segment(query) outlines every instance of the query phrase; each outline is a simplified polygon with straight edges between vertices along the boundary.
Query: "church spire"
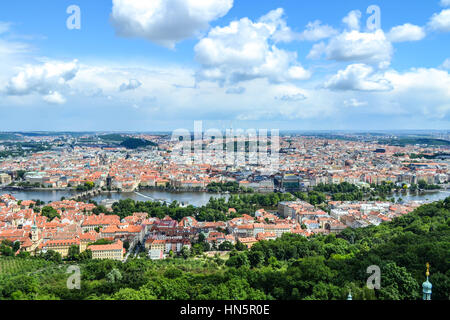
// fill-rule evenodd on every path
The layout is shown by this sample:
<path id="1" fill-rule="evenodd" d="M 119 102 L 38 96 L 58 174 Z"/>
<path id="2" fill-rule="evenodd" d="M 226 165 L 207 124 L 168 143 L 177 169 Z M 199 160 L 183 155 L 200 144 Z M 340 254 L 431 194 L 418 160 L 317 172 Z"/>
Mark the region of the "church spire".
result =
<path id="1" fill-rule="evenodd" d="M 426 275 L 427 279 L 426 280 L 423 284 L 422 286 L 423 288 L 423 300 L 431 300 L 432 289 L 432 285 L 429 281 L 430 271 L 430 265 L 431 264 L 427 263 L 427 270 Z"/>
<path id="2" fill-rule="evenodd" d="M 33 224 L 31 230 L 31 238 L 32 242 L 37 242 L 39 239 L 39 231 L 36 222 L 36 214 L 33 219 Z"/>
<path id="3" fill-rule="evenodd" d="M 32 227 L 33 229 L 37 229 L 36 220 L 36 215 L 34 215 L 33 219 L 33 223 Z"/>

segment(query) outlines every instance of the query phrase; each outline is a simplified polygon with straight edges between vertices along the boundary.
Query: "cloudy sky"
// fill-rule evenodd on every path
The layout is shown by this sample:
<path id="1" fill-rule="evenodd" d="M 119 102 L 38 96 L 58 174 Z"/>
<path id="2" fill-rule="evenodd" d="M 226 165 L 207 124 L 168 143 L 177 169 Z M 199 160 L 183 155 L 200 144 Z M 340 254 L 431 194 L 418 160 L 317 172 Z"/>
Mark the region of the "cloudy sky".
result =
<path id="1" fill-rule="evenodd" d="M 38 130 L 103 131 L 166 131 L 182 128 L 193 129 L 193 120 L 204 120 L 204 127 L 316 130 L 446 129 L 450 129 L 450 0 L 345 0 L 258 0 L 218 0 L 42 0 L 36 1 L 16 0 L 0 2 L 0 131 Z M 80 7 L 80 16 L 72 9 L 71 4 Z"/>

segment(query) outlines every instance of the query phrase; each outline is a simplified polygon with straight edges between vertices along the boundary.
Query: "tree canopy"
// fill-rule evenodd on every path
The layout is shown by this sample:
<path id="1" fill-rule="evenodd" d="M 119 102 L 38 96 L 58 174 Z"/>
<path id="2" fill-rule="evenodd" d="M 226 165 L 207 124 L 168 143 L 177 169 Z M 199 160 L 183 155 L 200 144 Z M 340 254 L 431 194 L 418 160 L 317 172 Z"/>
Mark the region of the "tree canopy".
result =
<path id="1" fill-rule="evenodd" d="M 63 263 L 58 253 L 50 251 L 37 257 L 21 256 L 6 256 L 2 253 L 0 260 L 0 299 L 46 299 L 77 300 L 81 299 L 144 300 L 203 300 L 207 299 L 246 300 L 282 299 L 287 300 L 344 300 L 350 289 L 355 300 L 415 300 L 421 298 L 421 283 L 425 281 L 425 266 L 428 261 L 431 266 L 431 281 L 433 285 L 432 300 L 448 300 L 450 291 L 450 272 L 447 267 L 450 256 L 450 198 L 422 206 L 412 213 L 383 224 L 360 229 L 347 229 L 339 235 L 317 235 L 307 239 L 301 235 L 285 234 L 276 240 L 258 242 L 249 250 L 240 251 L 227 245 L 222 246 L 231 250 L 223 260 L 220 256 L 208 257 L 199 252 L 184 250 L 183 255 L 160 261 L 132 258 L 125 263 L 119 261 L 83 259 L 77 262 L 82 272 L 82 290 L 69 290 L 66 286 L 68 275 L 66 271 L 68 265 Z M 381 273 L 381 286 L 380 291 L 366 287 L 369 266 L 379 266 Z M 71 248 L 71 256 L 76 258 L 78 252 Z M 204 239 L 195 245 L 200 247 L 205 243 Z M 4 243 L 5 248 L 11 243 Z"/>

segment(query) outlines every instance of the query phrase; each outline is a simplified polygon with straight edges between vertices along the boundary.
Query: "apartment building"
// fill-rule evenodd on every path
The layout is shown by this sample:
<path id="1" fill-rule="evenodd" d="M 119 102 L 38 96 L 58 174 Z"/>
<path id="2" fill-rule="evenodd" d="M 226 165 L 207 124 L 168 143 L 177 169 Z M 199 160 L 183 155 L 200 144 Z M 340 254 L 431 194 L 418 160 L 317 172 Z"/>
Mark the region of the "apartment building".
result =
<path id="1" fill-rule="evenodd" d="M 150 239 L 146 241 L 145 246 L 148 251 L 149 251 L 149 255 L 150 259 L 155 260 L 165 259 L 164 253 L 166 248 L 166 240 L 162 240 Z"/>
<path id="2" fill-rule="evenodd" d="M 0 185 L 8 185 L 12 183 L 12 179 L 11 176 L 5 173 L 0 173 Z"/>
<path id="3" fill-rule="evenodd" d="M 78 239 L 70 239 L 66 240 L 51 240 L 41 244 L 39 247 L 39 251 L 44 252 L 46 252 L 50 250 L 54 251 L 60 254 L 62 258 L 66 258 L 68 255 L 70 247 L 75 246 L 80 247 L 80 240 Z"/>
<path id="4" fill-rule="evenodd" d="M 122 261 L 124 257 L 124 254 L 125 250 L 123 246 L 123 242 L 119 240 L 117 242 L 113 244 L 103 245 L 93 245 L 88 247 L 88 249 L 92 251 L 92 258 L 95 259 L 106 259 Z"/>

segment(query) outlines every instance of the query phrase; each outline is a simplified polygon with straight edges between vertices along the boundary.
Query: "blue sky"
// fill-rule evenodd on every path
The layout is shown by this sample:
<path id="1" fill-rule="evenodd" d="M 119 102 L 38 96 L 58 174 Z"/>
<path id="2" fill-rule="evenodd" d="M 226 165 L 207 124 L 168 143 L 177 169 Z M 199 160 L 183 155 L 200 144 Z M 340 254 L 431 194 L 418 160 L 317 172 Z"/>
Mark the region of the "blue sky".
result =
<path id="1" fill-rule="evenodd" d="M 41 130 L 73 130 L 144 131 L 192 128 L 194 120 L 203 120 L 207 127 L 229 127 L 311 130 L 348 129 L 449 129 L 450 111 L 450 0 L 345 1 L 263 0 L 257 2 L 248 0 L 113 0 L 29 1 L 17 0 L 0 3 L 0 112 L 2 119 L 0 131 Z M 66 9 L 71 5 L 78 5 L 81 13 L 81 29 L 68 30 Z M 380 29 L 367 29 L 366 22 L 371 15 L 365 12 L 370 5 L 377 5 L 381 11 Z"/>

